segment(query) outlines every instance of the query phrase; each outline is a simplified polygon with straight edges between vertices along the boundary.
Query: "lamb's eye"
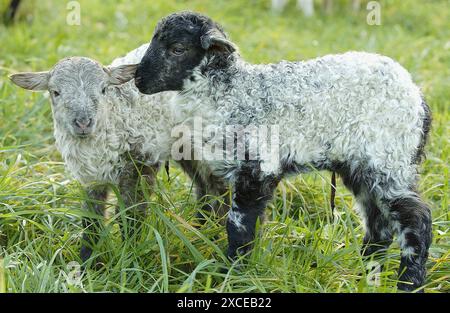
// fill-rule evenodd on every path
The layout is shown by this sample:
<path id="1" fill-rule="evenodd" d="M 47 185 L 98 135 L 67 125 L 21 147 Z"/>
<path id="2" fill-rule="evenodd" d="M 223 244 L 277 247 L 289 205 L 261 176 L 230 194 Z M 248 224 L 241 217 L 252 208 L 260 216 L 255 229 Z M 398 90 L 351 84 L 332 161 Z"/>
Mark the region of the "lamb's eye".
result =
<path id="1" fill-rule="evenodd" d="M 103 87 L 102 92 L 103 95 L 107 94 L 106 93 L 106 87 Z"/>
<path id="2" fill-rule="evenodd" d="M 175 56 L 180 56 L 184 54 L 187 50 L 185 47 L 179 44 L 175 44 L 177 45 L 172 46 L 171 50 L 172 54 L 177 55 Z"/>
<path id="3" fill-rule="evenodd" d="M 60 94 L 60 93 L 56 91 L 53 91 L 51 92 L 54 97 L 58 97 Z"/>

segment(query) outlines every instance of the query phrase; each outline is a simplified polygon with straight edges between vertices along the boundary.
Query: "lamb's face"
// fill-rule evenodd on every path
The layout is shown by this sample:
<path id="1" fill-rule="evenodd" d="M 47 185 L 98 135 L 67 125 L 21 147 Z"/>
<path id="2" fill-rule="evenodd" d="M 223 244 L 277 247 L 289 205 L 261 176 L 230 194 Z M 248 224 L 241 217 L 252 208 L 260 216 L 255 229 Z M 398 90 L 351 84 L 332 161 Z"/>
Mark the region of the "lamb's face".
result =
<path id="1" fill-rule="evenodd" d="M 35 90 L 47 90 L 50 92 L 54 122 L 56 128 L 64 130 L 71 135 L 78 138 L 85 138 L 95 134 L 96 125 L 99 118 L 101 118 L 101 112 L 107 109 L 106 104 L 107 90 L 108 86 L 121 84 L 133 78 L 136 69 L 136 65 L 125 65 L 113 68 L 106 68 L 96 61 L 87 58 L 79 57 L 74 57 L 61 60 L 49 72 L 29 73 L 23 73 L 12 75 L 11 78 L 14 83 L 26 89 Z"/>
<path id="2" fill-rule="evenodd" d="M 150 45 L 147 51 L 137 69 L 135 81 L 137 87 L 142 93 L 151 94 L 163 91 L 176 90 L 182 90 L 184 83 L 187 79 L 193 79 L 191 75 L 196 67 L 197 68 L 205 57 L 221 56 L 232 53 L 235 49 L 234 45 L 226 39 L 226 37 L 220 26 L 207 17 L 193 12 L 182 12 L 173 14 L 161 20 L 156 29 Z"/>
<path id="3" fill-rule="evenodd" d="M 105 98 L 108 85 L 108 75 L 100 64 L 89 59 L 80 58 L 62 60 L 52 69 L 48 82 L 48 87 L 51 97 L 54 120 L 55 124 L 69 132 L 71 135 L 83 138 L 92 134 L 95 130 L 99 110 L 104 109 Z"/>

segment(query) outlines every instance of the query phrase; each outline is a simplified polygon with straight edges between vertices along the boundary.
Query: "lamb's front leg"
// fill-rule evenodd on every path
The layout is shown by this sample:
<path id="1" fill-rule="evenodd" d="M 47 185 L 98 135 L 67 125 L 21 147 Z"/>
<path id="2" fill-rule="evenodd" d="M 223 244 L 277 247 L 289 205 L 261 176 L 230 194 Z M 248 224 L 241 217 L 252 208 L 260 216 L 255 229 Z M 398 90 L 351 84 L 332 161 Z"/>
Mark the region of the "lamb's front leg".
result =
<path id="1" fill-rule="evenodd" d="M 251 250 L 251 244 L 255 237 L 255 229 L 258 216 L 263 221 L 264 214 L 264 210 L 268 201 L 272 198 L 274 190 L 281 178 L 273 175 L 264 175 L 260 169 L 260 163 L 256 161 L 247 161 L 242 163 L 236 175 L 233 190 L 232 206 L 228 216 L 227 225 L 228 241 L 229 245 L 228 250 L 228 258 L 233 259 L 239 254 L 244 254 Z"/>
<path id="2" fill-rule="evenodd" d="M 225 195 L 227 192 L 227 187 L 223 178 L 214 174 L 207 165 L 203 164 L 199 161 L 193 160 L 180 160 L 178 163 L 186 174 L 191 178 L 195 186 L 197 196 L 197 200 L 205 201 L 205 198 L 211 196 L 216 197 Z M 222 201 L 215 199 L 216 200 L 206 202 L 196 214 L 196 220 L 199 226 L 203 225 L 207 220 L 205 216 L 209 216 L 212 215 L 216 217 L 221 218 L 229 211 L 230 205 L 227 197 L 223 197 Z"/>
<path id="3" fill-rule="evenodd" d="M 83 263 L 84 263 L 89 259 L 92 254 L 93 249 L 99 240 L 103 215 L 104 213 L 104 203 L 107 197 L 107 192 L 108 190 L 106 186 L 97 186 L 93 187 L 88 187 L 87 192 L 87 198 L 83 205 L 83 209 L 88 212 L 91 217 L 82 217 L 82 225 L 84 229 L 82 239 L 82 244 L 80 252 L 80 256 Z"/>
<path id="4" fill-rule="evenodd" d="M 146 212 L 148 206 L 146 202 L 143 187 L 139 180 L 144 179 L 151 188 L 154 184 L 155 180 L 160 164 L 149 166 L 129 163 L 131 164 L 123 170 L 120 176 L 119 183 L 119 188 L 121 199 L 123 202 L 123 208 L 119 205 L 116 211 L 119 216 L 119 222 L 122 221 L 121 225 L 122 237 L 124 241 L 140 231 Z M 118 209 L 123 209 L 123 213 L 122 211 Z M 123 219 L 120 218 L 123 215 Z"/>

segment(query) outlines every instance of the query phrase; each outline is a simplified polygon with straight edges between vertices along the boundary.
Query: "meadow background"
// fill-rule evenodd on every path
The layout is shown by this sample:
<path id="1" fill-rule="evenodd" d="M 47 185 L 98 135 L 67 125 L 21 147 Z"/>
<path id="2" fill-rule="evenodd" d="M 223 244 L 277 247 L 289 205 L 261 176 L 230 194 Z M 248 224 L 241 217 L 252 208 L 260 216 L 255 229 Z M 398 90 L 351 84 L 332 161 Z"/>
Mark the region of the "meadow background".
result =
<path id="1" fill-rule="evenodd" d="M 226 249 L 225 228 L 216 220 L 210 220 L 199 230 L 192 227 L 195 212 L 203 204 L 194 198 L 190 181 L 175 167 L 171 167 L 170 178 L 161 170 L 156 188 L 148 198 L 149 211 L 143 235 L 123 243 L 115 221 L 122 217 L 109 214 L 107 225 L 96 253 L 104 261 L 100 269 L 87 269 L 77 281 L 77 264 L 79 257 L 83 190 L 66 172 L 54 145 L 50 104 L 46 93 L 33 93 L 22 90 L 10 83 L 7 76 L 13 72 L 46 70 L 63 57 L 80 55 L 98 59 L 105 64 L 150 40 L 155 25 L 160 18 L 175 11 L 189 9 L 205 13 L 221 23 L 240 48 L 242 56 L 252 62 L 275 62 L 281 60 L 299 60 L 350 50 L 364 50 L 387 55 L 395 59 L 411 72 L 416 83 L 420 85 L 433 112 L 433 127 L 421 176 L 419 189 L 433 210 L 433 242 L 430 251 L 426 292 L 450 292 L 450 173 L 450 0 L 407 1 L 381 0 L 381 26 L 370 26 L 366 22 L 365 0 L 359 12 L 352 12 L 349 1 L 335 1 L 333 11 L 327 15 L 318 6 L 314 17 L 306 19 L 291 0 L 283 12 L 276 14 L 270 11 L 270 0 L 223 0 L 81 1 L 81 26 L 70 26 L 66 24 L 67 1 L 28 1 L 24 0 L 14 25 L 0 25 L 0 292 L 177 292 L 395 292 L 399 255 L 398 245 L 393 244 L 385 259 L 376 260 L 384 265 L 378 284 L 370 285 L 360 253 L 363 231 L 360 220 L 354 211 L 351 194 L 339 183 L 334 217 L 329 206 L 329 173 L 320 172 L 282 181 L 267 211 L 268 221 L 260 230 L 255 249 L 246 266 L 223 273 L 219 269 L 228 266 L 222 251 Z M 0 10 L 4 11 L 8 1 L 0 0 Z M 114 195 L 109 202 L 112 208 Z"/>

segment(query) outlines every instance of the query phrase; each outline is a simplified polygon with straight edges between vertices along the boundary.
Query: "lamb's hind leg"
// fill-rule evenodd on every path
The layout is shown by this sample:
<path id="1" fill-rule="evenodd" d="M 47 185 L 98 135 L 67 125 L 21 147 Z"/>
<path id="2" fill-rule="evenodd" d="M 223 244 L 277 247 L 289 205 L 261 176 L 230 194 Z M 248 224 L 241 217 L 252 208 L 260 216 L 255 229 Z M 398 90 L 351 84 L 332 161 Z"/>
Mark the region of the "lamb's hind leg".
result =
<path id="1" fill-rule="evenodd" d="M 345 185 L 352 190 L 362 206 L 367 228 L 367 233 L 364 240 L 365 245 L 363 249 L 366 256 L 388 246 L 391 240 L 390 238 L 393 233 L 397 233 L 402 253 L 398 286 L 399 290 L 411 291 L 421 287 L 424 283 L 426 271 L 425 265 L 428 255 L 428 250 L 431 243 L 431 213 L 428 207 L 413 190 L 405 190 L 402 194 L 397 190 L 389 189 L 390 184 L 384 181 L 385 177 L 379 177 L 377 187 L 373 189 L 375 176 L 374 172 L 366 172 L 362 169 L 350 171 L 346 166 L 341 166 L 337 169 L 342 177 Z"/>
<path id="2" fill-rule="evenodd" d="M 395 198 L 389 202 L 391 213 L 395 222 L 398 234 L 398 238 L 401 250 L 401 262 L 399 270 L 399 278 L 398 289 L 406 291 L 412 291 L 422 286 L 425 280 L 426 274 L 426 263 L 428 256 L 428 251 L 432 240 L 431 219 L 431 213 L 429 208 L 420 198 L 415 192 L 408 192 L 405 196 Z"/>
<path id="3" fill-rule="evenodd" d="M 333 168 L 341 177 L 346 187 L 352 191 L 356 199 L 357 207 L 360 214 L 362 216 L 366 232 L 363 241 L 363 246 L 361 252 L 363 256 L 369 256 L 375 253 L 384 251 L 389 247 L 392 242 L 392 231 L 387 212 L 383 212 L 380 208 L 379 203 L 376 199 L 379 198 L 371 189 L 371 174 L 367 174 L 364 169 L 360 168 L 352 171 L 347 164 L 339 164 Z"/>
<path id="4" fill-rule="evenodd" d="M 361 254 L 366 257 L 373 255 L 373 254 L 386 251 L 392 243 L 393 239 L 392 231 L 390 223 L 386 213 L 381 211 L 374 196 L 368 192 L 366 188 L 363 189 L 357 197 L 357 202 L 358 208 L 364 220 L 365 228 L 365 234 Z"/>

